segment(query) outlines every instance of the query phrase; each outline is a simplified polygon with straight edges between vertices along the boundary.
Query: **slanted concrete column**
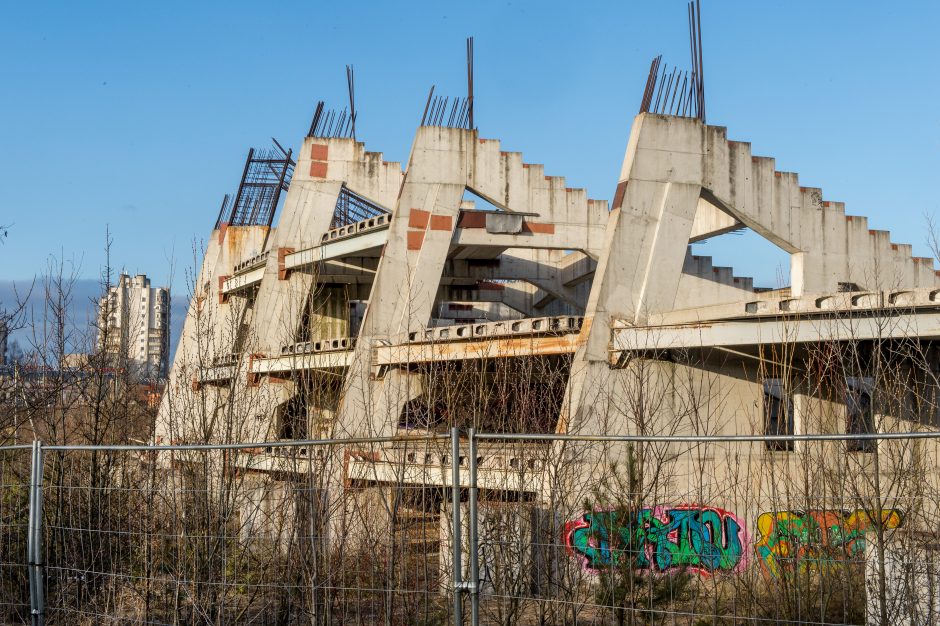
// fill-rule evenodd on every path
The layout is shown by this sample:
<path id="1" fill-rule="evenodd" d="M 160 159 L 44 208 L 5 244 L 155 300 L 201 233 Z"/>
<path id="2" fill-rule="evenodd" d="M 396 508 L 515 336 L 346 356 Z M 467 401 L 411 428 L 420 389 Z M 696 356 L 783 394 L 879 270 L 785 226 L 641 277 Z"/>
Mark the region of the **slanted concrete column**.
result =
<path id="1" fill-rule="evenodd" d="M 575 354 L 566 402 L 559 425 L 561 431 L 585 433 L 622 432 L 626 425 L 612 419 L 616 413 L 608 405 L 617 390 L 616 373 L 609 370 L 608 352 L 611 336 L 611 321 L 615 318 L 638 324 L 644 323 L 650 314 L 674 308 L 685 257 L 700 197 L 703 160 L 703 125 L 685 121 L 675 124 L 670 120 L 656 116 L 642 115 L 637 117 L 632 130 L 614 203 L 607 229 L 604 251 L 599 259 L 585 315 L 586 319 L 581 335 L 582 345 Z"/>
<path id="2" fill-rule="evenodd" d="M 212 232 L 206 246 L 203 262 L 193 287 L 194 291 L 187 314 L 183 322 L 183 329 L 166 390 L 162 398 L 156 422 L 155 435 L 160 441 L 167 442 L 196 436 L 202 416 L 214 413 L 223 403 L 219 393 L 200 385 L 203 372 L 212 366 L 215 358 L 228 355 L 237 350 L 237 337 L 246 317 L 247 309 L 244 301 L 227 299 L 221 296 L 222 285 L 236 263 L 245 257 L 260 250 L 269 228 L 261 226 L 244 226 L 230 227 L 224 225 Z"/>
<path id="3" fill-rule="evenodd" d="M 409 161 L 408 172 L 389 231 L 388 240 L 377 268 L 372 290 L 347 378 L 339 414 L 339 434 L 386 436 L 394 432 L 401 409 L 419 383 L 417 376 L 406 371 L 374 372 L 371 366 L 372 348 L 381 343 L 401 341 L 409 331 L 424 330 L 429 322 L 455 229 L 468 174 L 467 146 L 472 145 L 474 132 L 450 128 L 422 127 L 418 131 Z"/>
<path id="4" fill-rule="evenodd" d="M 282 208 L 278 227 L 269 239 L 267 247 L 268 255 L 263 278 L 255 296 L 256 308 L 253 317 L 257 322 L 250 327 L 250 353 L 268 357 L 280 354 L 281 347 L 296 340 L 310 292 L 316 285 L 315 274 L 308 272 L 294 272 L 285 277 L 279 268 L 283 258 L 282 249 L 299 250 L 316 245 L 324 232 L 328 231 L 343 181 L 328 178 L 330 168 L 312 169 L 311 155 L 329 159 L 331 149 L 337 155 L 339 146 L 323 149 L 327 142 L 351 144 L 351 140 L 314 140 L 308 139 L 299 156 L 295 175 Z M 265 403 L 258 410 L 269 416 L 272 432 L 277 433 L 276 407 L 290 401 L 294 386 L 272 382 L 266 378 L 259 382 L 266 392 L 258 398 Z"/>
<path id="5" fill-rule="evenodd" d="M 252 328 L 255 343 L 254 352 L 267 356 L 279 355 L 282 346 L 300 340 L 306 314 L 310 339 L 332 338 L 349 335 L 348 303 L 343 287 L 320 284 L 316 267 L 287 273 L 283 269 L 283 259 L 289 253 L 319 246 L 323 236 L 332 226 L 338 199 L 344 185 L 384 206 L 390 206 L 400 190 L 402 175 L 399 163 L 384 162 L 380 153 L 365 152 L 363 144 L 344 138 L 317 138 L 306 138 L 298 157 L 295 173 L 275 232 L 269 240 L 267 248 L 269 254 L 264 275 L 256 297 L 257 307 L 253 317 L 258 321 Z M 266 379 L 261 383 L 269 388 L 270 403 L 264 409 L 273 415 L 274 407 L 289 400 L 289 387 Z"/>

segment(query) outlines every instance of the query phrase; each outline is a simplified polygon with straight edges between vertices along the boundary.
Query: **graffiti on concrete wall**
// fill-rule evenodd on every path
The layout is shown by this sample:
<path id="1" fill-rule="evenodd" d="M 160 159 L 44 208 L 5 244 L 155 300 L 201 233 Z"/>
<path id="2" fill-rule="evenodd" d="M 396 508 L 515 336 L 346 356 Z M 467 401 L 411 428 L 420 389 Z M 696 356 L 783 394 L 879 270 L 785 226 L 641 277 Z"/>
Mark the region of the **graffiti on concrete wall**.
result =
<path id="1" fill-rule="evenodd" d="M 674 507 L 653 507 L 631 512 L 614 510 L 586 512 L 581 517 L 566 524 L 564 534 L 565 544 L 570 553 L 580 558 L 586 569 L 595 571 L 623 564 L 623 559 L 632 559 L 634 569 L 661 572 L 682 568 L 705 574 L 734 571 L 745 565 L 747 540 L 742 523 L 734 514 L 717 508 L 681 505 Z"/>
<path id="2" fill-rule="evenodd" d="M 786 572 L 828 568 L 837 563 L 862 562 L 866 547 L 866 534 L 874 530 L 879 523 L 885 529 L 895 529 L 902 525 L 903 513 L 894 509 L 884 509 L 879 513 L 862 510 L 848 511 L 827 511 L 823 510 L 766 512 L 760 515 L 757 520 L 755 551 L 766 574 L 777 577 Z"/>
<path id="3" fill-rule="evenodd" d="M 742 521 L 733 513 L 713 507 L 681 505 L 673 507 L 659 506 L 631 512 L 623 510 L 594 510 L 566 523 L 563 540 L 569 553 L 579 558 L 587 570 L 595 572 L 625 564 L 624 559 L 630 559 L 634 569 L 659 572 L 682 568 L 705 574 L 740 571 L 745 565 L 751 546 Z M 753 544 L 753 551 L 766 574 L 776 577 L 787 572 L 830 567 L 838 563 L 860 562 L 864 559 L 867 535 L 880 526 L 886 530 L 898 528 L 903 524 L 903 513 L 896 509 L 885 509 L 879 512 L 859 511 L 808 510 L 773 511 L 760 514 L 756 521 L 756 538 Z"/>

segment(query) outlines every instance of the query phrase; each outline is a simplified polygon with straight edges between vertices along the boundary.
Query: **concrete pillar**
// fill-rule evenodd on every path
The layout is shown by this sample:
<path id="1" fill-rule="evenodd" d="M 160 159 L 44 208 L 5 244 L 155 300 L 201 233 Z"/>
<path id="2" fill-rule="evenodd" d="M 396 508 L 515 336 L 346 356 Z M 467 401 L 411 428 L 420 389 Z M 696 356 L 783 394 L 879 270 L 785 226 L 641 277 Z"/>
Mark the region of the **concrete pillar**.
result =
<path id="1" fill-rule="evenodd" d="M 570 432 L 601 433 L 624 426 L 610 423 L 607 407 L 611 393 L 608 357 L 612 318 L 618 318 L 642 324 L 650 314 L 672 309 L 676 300 L 680 278 L 701 194 L 702 152 L 701 124 L 668 125 L 668 121 L 648 116 L 639 116 L 633 125 L 613 209 L 608 223 L 604 251 L 598 261 L 581 335 L 582 344 L 574 355 L 565 408 L 558 430 Z M 685 159 L 680 168 L 673 160 L 677 158 Z"/>
<path id="2" fill-rule="evenodd" d="M 461 129 L 422 127 L 418 131 L 409 161 L 408 172 L 389 230 L 388 240 L 377 268 L 369 301 L 364 316 L 340 407 L 340 427 L 342 434 L 358 436 L 387 436 L 394 433 L 402 406 L 412 397 L 407 382 L 415 377 L 407 372 L 393 371 L 380 377 L 371 368 L 371 349 L 381 342 L 389 342 L 405 333 L 425 329 L 429 323 L 455 228 L 467 179 L 467 147 L 475 134 Z"/>

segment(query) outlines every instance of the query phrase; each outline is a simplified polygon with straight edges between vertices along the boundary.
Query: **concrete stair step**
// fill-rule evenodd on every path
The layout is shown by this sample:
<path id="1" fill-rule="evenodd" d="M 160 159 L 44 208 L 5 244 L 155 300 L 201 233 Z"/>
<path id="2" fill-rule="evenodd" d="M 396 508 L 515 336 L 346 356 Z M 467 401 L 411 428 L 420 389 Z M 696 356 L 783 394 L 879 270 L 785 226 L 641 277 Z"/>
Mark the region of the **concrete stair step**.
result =
<path id="1" fill-rule="evenodd" d="M 713 267 L 712 271 L 714 277 L 717 282 L 727 285 L 733 285 L 733 268 L 726 266 L 720 266 L 718 267 Z"/>
<path id="2" fill-rule="evenodd" d="M 840 241 L 846 248 L 845 253 L 851 252 L 851 248 L 859 247 L 882 255 L 902 269 L 903 273 L 916 281 L 918 276 L 924 277 L 925 261 L 916 261 L 912 256 L 912 245 L 892 242 L 888 231 L 869 229 L 866 216 L 845 215 L 845 203 L 837 201 L 824 200 L 821 188 L 799 186 L 798 173 L 778 171 L 774 168 L 774 158 L 751 155 L 751 143 L 728 140 L 729 166 L 734 169 L 729 174 L 737 201 L 747 203 L 760 202 L 761 219 L 773 224 L 772 216 L 766 215 L 771 207 L 763 202 L 769 189 L 776 189 L 778 193 L 786 193 L 785 184 L 796 185 L 800 195 L 800 227 L 822 232 L 825 228 L 829 239 L 837 246 Z M 827 219 L 824 214 L 845 216 L 845 221 L 840 223 Z M 785 199 L 774 199 L 782 204 L 780 208 L 786 210 Z M 727 129 L 717 128 L 723 136 Z M 761 194 L 762 198 L 755 198 L 757 193 Z M 751 210 L 756 207 L 744 207 Z"/>
<path id="3" fill-rule="evenodd" d="M 725 266 L 713 266 L 713 257 L 705 255 L 698 255 L 688 254 L 683 269 L 685 273 L 710 279 L 736 288 L 753 290 L 753 280 L 751 277 L 739 276 L 734 275 L 733 268 Z"/>
<path id="4" fill-rule="evenodd" d="M 599 213 L 606 201 L 589 199 L 584 189 L 569 187 L 564 176 L 546 175 L 544 164 L 525 162 L 522 153 L 502 150 L 500 141 L 480 138 L 476 158 L 475 174 L 485 178 L 484 171 L 495 172 L 492 168 L 496 168 L 499 184 L 491 188 L 491 195 L 495 200 L 504 202 L 504 206 L 514 204 L 513 199 L 527 198 L 524 202 L 528 207 L 527 212 L 543 213 L 539 206 L 531 206 L 532 198 L 544 198 L 547 189 L 554 199 L 556 212 L 561 205 L 569 214 L 584 215 Z M 540 200 L 534 200 L 535 204 L 540 204 Z M 520 210 L 510 206 L 514 210 Z"/>

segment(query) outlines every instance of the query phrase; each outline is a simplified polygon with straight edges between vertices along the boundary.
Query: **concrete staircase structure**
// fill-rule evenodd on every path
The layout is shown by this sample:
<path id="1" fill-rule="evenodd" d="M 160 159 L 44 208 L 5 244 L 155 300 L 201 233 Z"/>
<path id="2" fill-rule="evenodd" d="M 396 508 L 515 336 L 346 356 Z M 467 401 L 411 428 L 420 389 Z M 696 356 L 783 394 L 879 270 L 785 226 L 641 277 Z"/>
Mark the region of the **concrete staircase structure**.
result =
<path id="1" fill-rule="evenodd" d="M 630 325 L 645 325 L 651 316 L 689 307 L 689 277 L 715 276 L 717 283 L 745 295 L 753 287 L 747 280 L 735 282 L 731 269 L 713 268 L 709 259 L 688 257 L 687 244 L 746 226 L 791 254 L 791 293 L 795 296 L 833 293 L 846 290 L 874 290 L 900 286 L 915 288 L 939 285 L 932 260 L 911 257 L 911 246 L 891 243 L 888 232 L 869 230 L 865 219 L 846 216 L 843 204 L 824 200 L 820 189 L 800 187 L 796 174 L 775 171 L 773 158 L 752 157 L 748 143 L 729 141 L 724 127 L 708 126 L 695 119 L 641 113 L 633 125 L 611 213 L 604 252 L 598 262 L 586 313 L 584 341 L 575 357 L 564 420 L 561 430 L 597 430 L 606 408 L 597 402 L 597 391 L 588 381 L 603 379 L 600 372 L 608 367 L 613 321 L 619 319 Z M 693 303 L 700 308 L 708 301 L 716 304 L 725 294 L 711 293 L 712 299 Z"/>
<path id="2" fill-rule="evenodd" d="M 277 227 L 220 227 L 211 234 L 159 419 L 162 439 L 183 440 L 201 436 L 174 407 L 199 397 L 208 411 L 228 411 L 260 438 L 279 438 L 279 417 L 297 397 L 311 415 L 328 416 L 325 436 L 348 437 L 396 436 L 405 405 L 432 393 L 434 364 L 532 360 L 557 364 L 565 373 L 564 401 L 551 420 L 555 432 L 587 434 L 622 432 L 626 429 L 618 390 L 630 384 L 623 371 L 638 353 L 647 358 L 658 342 L 689 351 L 698 328 L 672 336 L 660 328 L 672 324 L 716 324 L 715 341 L 740 352 L 752 349 L 761 334 L 740 325 L 740 311 L 794 315 L 781 302 L 823 302 L 828 315 L 851 317 L 872 294 L 918 294 L 919 308 L 909 314 L 892 307 L 891 314 L 922 321 L 931 340 L 933 295 L 940 282 L 932 260 L 913 257 L 911 246 L 892 242 L 887 231 L 870 230 L 866 218 L 846 215 L 842 203 L 825 200 L 820 189 L 801 187 L 796 174 L 775 171 L 773 159 L 751 156 L 750 144 L 728 140 L 726 129 L 688 118 L 643 113 L 634 120 L 612 206 L 565 182 L 473 130 L 435 126 L 418 127 L 405 170 L 351 139 L 306 137 Z M 690 244 L 747 227 L 790 254 L 790 286 L 780 291 L 755 290 L 753 281 L 690 251 Z M 343 193 L 352 193 L 375 209 L 369 218 L 336 224 Z M 744 370 L 753 365 L 754 356 L 738 354 Z M 759 394 L 758 387 L 736 381 L 743 392 Z M 491 206 L 489 211 L 467 197 L 470 192 Z"/>

